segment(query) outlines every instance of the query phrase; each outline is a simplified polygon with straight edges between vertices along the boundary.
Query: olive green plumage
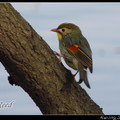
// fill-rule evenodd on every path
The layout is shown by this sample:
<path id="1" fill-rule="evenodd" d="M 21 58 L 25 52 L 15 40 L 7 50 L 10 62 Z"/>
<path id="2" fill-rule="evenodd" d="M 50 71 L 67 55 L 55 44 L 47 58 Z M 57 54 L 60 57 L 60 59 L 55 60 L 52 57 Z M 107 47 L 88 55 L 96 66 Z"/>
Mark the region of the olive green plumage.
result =
<path id="1" fill-rule="evenodd" d="M 87 76 L 87 69 L 88 67 L 91 73 L 93 72 L 92 57 L 92 52 L 89 44 L 85 37 L 83 36 L 81 31 L 78 26 L 75 25 L 71 23 L 64 23 L 60 25 L 59 25 L 57 29 L 58 36 L 59 40 L 59 46 L 61 54 L 65 57 L 63 57 L 67 65 L 74 69 L 79 71 L 80 77 L 79 83 L 81 83 L 83 80 L 85 84 L 86 84 L 89 89 L 90 87 Z"/>

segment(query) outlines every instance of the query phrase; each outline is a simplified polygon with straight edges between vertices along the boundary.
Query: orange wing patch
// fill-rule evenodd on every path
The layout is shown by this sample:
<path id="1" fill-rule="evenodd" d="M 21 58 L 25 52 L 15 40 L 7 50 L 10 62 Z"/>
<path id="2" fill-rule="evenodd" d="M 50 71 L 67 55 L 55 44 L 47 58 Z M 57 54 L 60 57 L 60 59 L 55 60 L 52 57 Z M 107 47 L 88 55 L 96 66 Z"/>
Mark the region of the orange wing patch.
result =
<path id="1" fill-rule="evenodd" d="M 75 44 L 69 47 L 68 48 L 72 53 L 77 52 L 79 48 L 78 49 L 78 45 Z"/>
<path id="2" fill-rule="evenodd" d="M 84 52 L 84 51 L 80 49 L 78 45 L 74 44 L 72 46 L 68 47 L 68 50 L 72 52 L 74 54 L 79 51 L 81 53 L 88 59 L 91 61 L 93 60 Z"/>
<path id="3" fill-rule="evenodd" d="M 92 58 L 88 56 L 85 52 L 85 51 L 82 50 L 78 45 L 74 44 L 71 46 L 67 47 L 68 51 L 69 51 L 75 56 L 77 60 L 83 64 L 85 66 L 89 67 L 91 74 L 93 70 L 92 71 L 93 67 L 92 69 Z"/>

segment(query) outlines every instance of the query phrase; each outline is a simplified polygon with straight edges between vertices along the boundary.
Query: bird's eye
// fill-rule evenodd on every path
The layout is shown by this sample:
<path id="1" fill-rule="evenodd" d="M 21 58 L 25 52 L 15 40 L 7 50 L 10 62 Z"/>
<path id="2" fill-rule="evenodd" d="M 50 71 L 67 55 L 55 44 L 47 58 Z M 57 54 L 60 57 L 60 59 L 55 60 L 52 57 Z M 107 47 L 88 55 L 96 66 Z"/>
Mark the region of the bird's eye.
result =
<path id="1" fill-rule="evenodd" d="M 62 32 L 66 31 L 64 30 L 66 29 L 62 29 Z"/>

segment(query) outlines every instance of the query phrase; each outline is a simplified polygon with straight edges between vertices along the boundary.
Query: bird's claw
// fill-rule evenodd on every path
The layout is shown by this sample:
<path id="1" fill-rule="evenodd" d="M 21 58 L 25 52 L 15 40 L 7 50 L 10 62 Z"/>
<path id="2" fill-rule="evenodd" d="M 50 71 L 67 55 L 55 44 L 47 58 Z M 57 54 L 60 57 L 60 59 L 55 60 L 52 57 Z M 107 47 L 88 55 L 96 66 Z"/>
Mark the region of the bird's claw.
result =
<path id="1" fill-rule="evenodd" d="M 55 55 L 59 56 L 59 61 L 61 64 L 61 57 L 65 57 L 63 55 L 58 53 L 55 51 L 54 50 Z"/>
<path id="2" fill-rule="evenodd" d="M 73 75 L 74 79 L 75 77 L 79 71 L 78 71 Z"/>

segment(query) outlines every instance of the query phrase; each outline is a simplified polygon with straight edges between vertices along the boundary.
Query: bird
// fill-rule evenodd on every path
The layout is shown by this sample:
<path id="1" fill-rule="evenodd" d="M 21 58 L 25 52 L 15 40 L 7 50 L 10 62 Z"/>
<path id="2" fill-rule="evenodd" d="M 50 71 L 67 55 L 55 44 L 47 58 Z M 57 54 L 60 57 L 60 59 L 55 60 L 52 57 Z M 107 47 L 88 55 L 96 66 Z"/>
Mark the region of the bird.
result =
<path id="1" fill-rule="evenodd" d="M 84 80 L 85 85 L 89 88 L 91 88 L 89 83 L 87 74 L 87 70 L 88 68 L 90 72 L 93 73 L 93 68 L 92 51 L 90 45 L 87 40 L 83 35 L 82 32 L 78 26 L 72 23 L 61 23 L 57 28 L 53 29 L 51 29 L 51 31 L 56 32 L 58 37 L 59 43 L 59 47 L 61 54 L 55 52 L 60 58 L 60 62 L 62 56 L 68 66 L 75 70 L 77 70 L 76 74 L 74 76 L 79 72 L 79 76 L 80 76 L 78 83 L 81 84 Z"/>

